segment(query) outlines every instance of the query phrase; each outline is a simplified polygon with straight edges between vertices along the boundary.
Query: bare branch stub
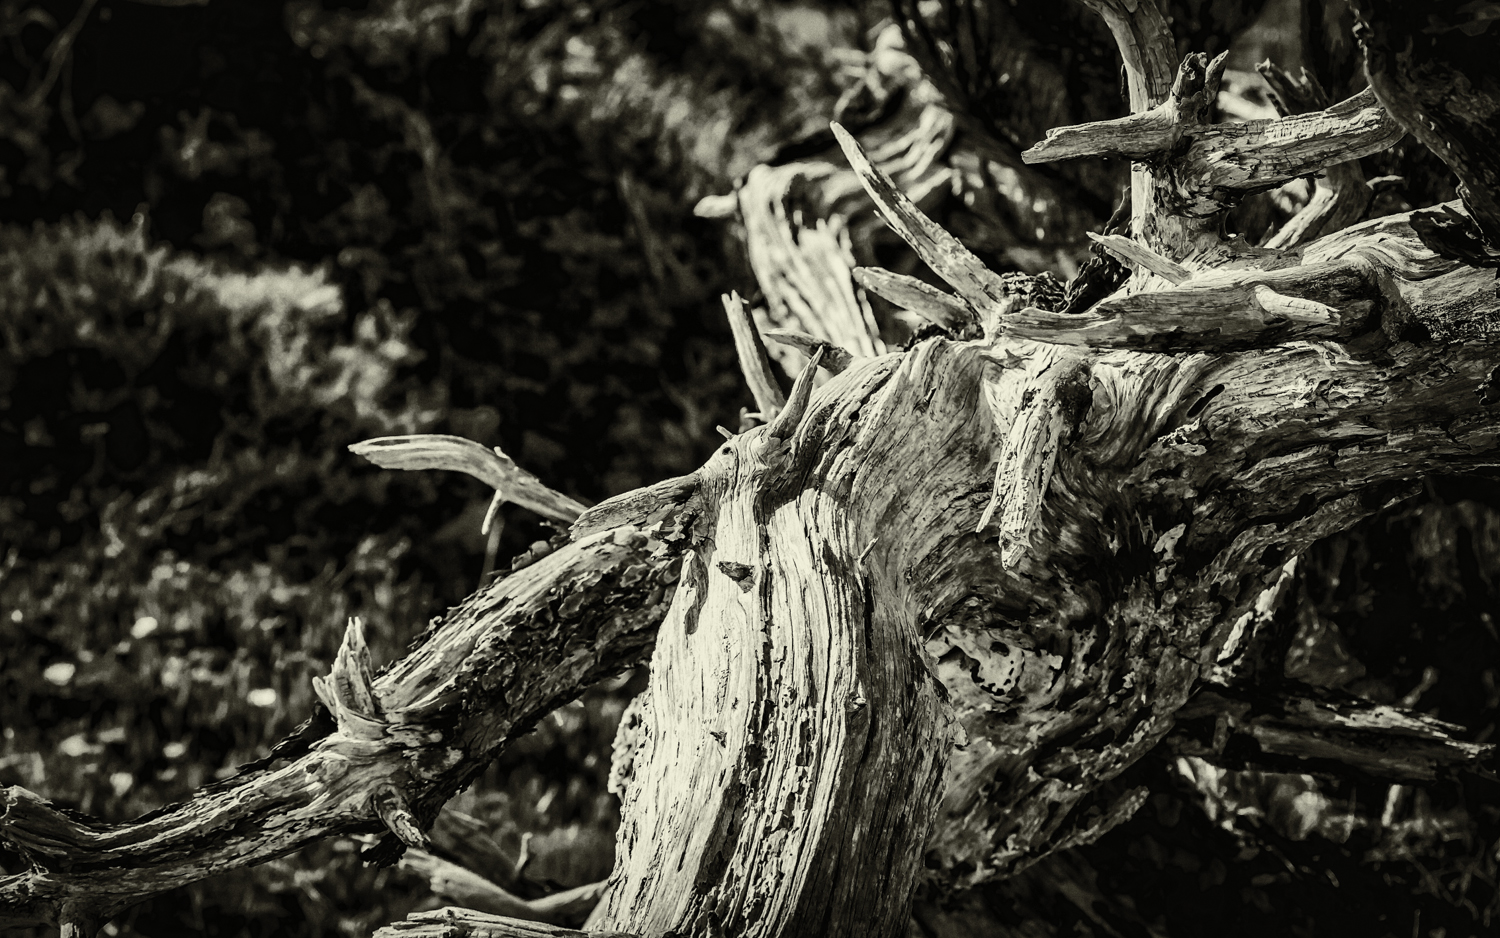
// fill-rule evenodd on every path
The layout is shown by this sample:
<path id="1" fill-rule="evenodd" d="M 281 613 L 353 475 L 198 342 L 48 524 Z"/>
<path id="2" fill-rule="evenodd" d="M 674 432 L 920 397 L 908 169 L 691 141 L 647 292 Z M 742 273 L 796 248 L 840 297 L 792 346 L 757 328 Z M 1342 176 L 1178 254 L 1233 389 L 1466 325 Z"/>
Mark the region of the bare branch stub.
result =
<path id="1" fill-rule="evenodd" d="M 957 333 L 978 325 L 978 319 L 972 309 L 962 300 L 915 278 L 877 268 L 860 267 L 854 270 L 854 279 L 868 290 L 900 307 L 915 313 L 931 323 Z"/>
<path id="2" fill-rule="evenodd" d="M 797 349 L 810 357 L 817 352 L 822 352 L 821 366 L 831 374 L 840 374 L 853 363 L 853 356 L 844 349 L 810 335 L 790 330 L 773 329 L 766 332 L 763 337 L 770 341 Z"/>
<path id="3" fill-rule="evenodd" d="M 769 355 L 749 309 L 737 292 L 721 297 L 733 335 L 741 369 L 763 420 L 772 420 L 785 404 L 785 397 L 771 368 Z"/>
<path id="4" fill-rule="evenodd" d="M 627 934 L 616 932 L 585 931 L 462 908 L 446 908 L 427 912 L 414 913 L 403 920 L 376 930 L 374 938 L 634 938 Z"/>
<path id="5" fill-rule="evenodd" d="M 581 503 L 548 487 L 534 475 L 521 468 L 498 448 L 488 449 L 474 441 L 451 435 L 419 434 L 376 438 L 349 445 L 350 451 L 367 458 L 377 466 L 390 469 L 415 470 L 439 469 L 465 472 L 495 488 L 498 497 L 530 509 L 547 518 L 570 524 L 586 508 Z"/>

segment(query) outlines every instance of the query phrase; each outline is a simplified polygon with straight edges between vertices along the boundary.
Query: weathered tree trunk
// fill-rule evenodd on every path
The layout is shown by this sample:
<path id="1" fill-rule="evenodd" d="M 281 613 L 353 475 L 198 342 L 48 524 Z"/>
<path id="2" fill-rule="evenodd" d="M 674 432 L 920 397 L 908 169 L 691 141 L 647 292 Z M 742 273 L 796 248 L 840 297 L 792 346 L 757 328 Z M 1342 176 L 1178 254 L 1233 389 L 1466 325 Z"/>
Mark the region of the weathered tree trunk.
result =
<path id="1" fill-rule="evenodd" d="M 954 293 L 879 270 L 853 275 L 826 239 L 802 239 L 788 212 L 777 264 L 810 266 L 778 290 L 827 290 L 838 328 L 817 328 L 818 304 L 792 304 L 810 361 L 784 399 L 743 304 L 726 302 L 765 424 L 730 438 L 698 472 L 579 511 L 503 458 L 458 440 L 414 438 L 367 442 L 360 450 L 392 468 L 463 468 L 550 517 L 573 521 L 570 539 L 472 598 L 396 664 L 372 675 L 357 624 L 319 693 L 327 709 L 247 772 L 130 825 L 102 825 L 59 811 L 19 788 L 6 793 L 0 832 L 35 864 L 32 872 L 0 881 L 1 920 L 95 923 L 140 898 L 219 870 L 263 861 L 330 834 L 387 829 L 376 860 L 422 844 L 437 809 L 513 737 L 592 682 L 641 660 L 654 641 L 651 688 L 637 706 L 618 773 L 626 789 L 616 869 L 587 928 L 596 934 L 905 935 L 914 903 L 1019 872 L 1057 851 L 1098 837 L 1136 809 L 1146 793 L 1108 784 L 1178 727 L 1170 745 L 1207 760 L 1299 759 L 1392 778 L 1424 778 L 1489 757 L 1490 747 L 1455 742 L 1449 724 L 1266 680 L 1264 623 L 1297 552 L 1409 494 L 1421 475 L 1500 467 L 1500 308 L 1493 272 L 1435 253 L 1405 215 L 1372 220 L 1303 244 L 1308 225 L 1267 249 L 1220 236 L 1221 217 L 1239 198 L 1391 144 L 1403 131 L 1381 88 L 1322 110 L 1245 124 L 1212 123 L 1222 58 L 1179 57 L 1151 0 L 1087 0 L 1106 19 L 1125 56 L 1133 115 L 1059 131 L 1025 154 L 1031 162 L 1105 153 L 1135 159 L 1130 232 L 1099 241 L 1135 271 L 1120 289 L 1076 315 L 1044 281 L 996 275 L 918 210 L 903 188 L 836 127 L 855 174 L 874 206 Z M 944 328 L 902 354 L 832 347 L 865 313 L 854 282 Z M 577 934 L 450 910 L 391 927 L 390 934 Z M 1463 150 L 1471 205 L 1497 156 Z M 922 906 L 924 927 L 943 930 L 936 905 Z"/>

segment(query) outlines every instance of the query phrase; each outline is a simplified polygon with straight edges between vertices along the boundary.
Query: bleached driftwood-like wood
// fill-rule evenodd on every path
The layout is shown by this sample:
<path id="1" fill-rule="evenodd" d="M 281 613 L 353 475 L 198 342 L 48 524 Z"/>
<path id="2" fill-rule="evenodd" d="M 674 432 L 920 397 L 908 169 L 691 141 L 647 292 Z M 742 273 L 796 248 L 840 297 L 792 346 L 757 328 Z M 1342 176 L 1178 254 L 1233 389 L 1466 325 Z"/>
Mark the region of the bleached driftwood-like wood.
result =
<path id="1" fill-rule="evenodd" d="M 1129 238 L 1119 235 L 1100 235 L 1088 232 L 1090 239 L 1121 259 L 1130 262 L 1175 284 L 1179 284 L 1190 278 L 1191 272 L 1186 268 L 1141 245 Z"/>
<path id="2" fill-rule="evenodd" d="M 1274 119 L 1212 124 L 1177 123 L 1176 109 L 1165 106 L 1153 113 L 1060 129 L 1022 155 L 1031 163 L 1091 156 L 1105 156 L 1140 160 L 1159 159 L 1173 165 L 1183 208 L 1194 214 L 1214 214 L 1235 203 L 1242 195 L 1274 187 L 1334 165 L 1387 149 L 1406 132 L 1381 106 L 1368 89 L 1343 102 L 1315 112 Z M 1192 141 L 1181 156 L 1168 156 L 1186 136 Z M 1118 125 L 1141 124 L 1151 129 L 1127 133 Z"/>
<path id="3" fill-rule="evenodd" d="M 833 130 L 845 154 L 880 214 L 897 234 L 901 236 L 936 274 L 951 286 L 980 320 L 1004 302 L 1007 293 L 999 276 L 990 270 L 955 237 L 929 219 L 891 179 L 871 161 L 857 141 L 841 127 L 834 123 Z"/>
<path id="4" fill-rule="evenodd" d="M 1099 348 L 1130 348 L 1160 351 L 1232 351 L 1300 340 L 1350 339 L 1380 327 L 1380 316 L 1388 304 L 1403 302 L 1402 293 L 1393 285 L 1387 285 L 1358 261 L 1340 260 L 1270 270 L 1207 272 L 1177 286 L 1156 291 L 1118 294 L 1095 305 L 1089 312 L 1078 316 L 1024 307 L 1008 319 L 1009 334 L 1034 340 Z"/>
<path id="5" fill-rule="evenodd" d="M 1254 670 L 1220 666 L 1258 640 L 1254 621 L 1291 556 L 1409 495 L 1422 475 L 1500 469 L 1500 307 L 1491 273 L 1434 254 L 1407 216 L 1377 219 L 1280 253 L 1234 250 L 1169 192 L 1170 165 L 1138 169 L 1133 242 L 1193 274 L 1176 284 L 1143 274 L 1069 322 L 1016 306 L 1028 285 L 987 270 L 840 134 L 861 181 L 883 214 L 985 324 L 984 338 L 930 337 L 903 353 L 862 356 L 815 391 L 821 344 L 770 423 L 730 437 L 695 474 L 614 498 L 577 516 L 570 542 L 545 544 L 423 636 L 410 654 L 377 673 L 354 623 L 319 694 L 325 708 L 260 762 L 181 804 L 119 826 L 75 816 L 20 788 L 3 793 L 0 833 L 33 867 L 0 880 L 0 924 L 50 921 L 80 933 L 133 901 L 220 871 L 261 862 L 333 833 L 384 832 L 369 857 L 384 862 L 424 839 L 436 810 L 523 729 L 594 681 L 651 656 L 651 686 L 633 707 L 615 789 L 625 793 L 617 860 L 588 934 L 895 937 L 909 933 L 914 895 L 943 896 L 1027 869 L 1128 819 L 1148 793 L 1109 786 L 1180 724 L 1213 717 L 1206 753 L 1231 758 L 1253 743 L 1259 755 L 1410 777 L 1492 762 L 1493 753 L 1452 739 L 1457 730 L 1411 714 L 1308 693 L 1257 703 Z M 1104 12 L 1123 50 L 1135 113 L 1167 100 L 1176 52 L 1152 0 L 1090 0 Z M 383 935 L 579 935 L 556 927 L 448 909 L 388 926 Z M 1189 79 L 1209 78 L 1209 62 L 1191 59 Z"/>
<path id="6" fill-rule="evenodd" d="M 596 905 L 603 891 L 604 883 L 587 884 L 536 899 L 522 899 L 489 879 L 461 865 L 441 858 L 421 849 L 407 851 L 400 863 L 403 868 L 413 870 L 426 878 L 433 893 L 445 900 L 463 908 L 485 913 L 553 925 L 580 925 Z"/>
<path id="7" fill-rule="evenodd" d="M 1089 352 L 1086 395 L 1067 419 L 1026 549 L 1005 566 L 1000 541 L 972 533 L 990 501 L 995 467 L 1021 414 L 983 405 L 986 395 L 1023 397 L 1037 380 L 1020 340 L 926 340 L 909 353 L 859 361 L 812 394 L 789 440 L 760 427 L 728 441 L 691 483 L 640 503 L 660 507 L 691 491 L 653 549 L 644 533 L 604 532 L 560 549 L 477 595 L 405 659 L 371 679 L 366 703 L 356 637 L 333 696 L 350 732 L 325 716 L 279 747 L 271 760 L 161 815 L 118 827 L 79 820 L 12 789 L 0 829 L 38 868 L 0 882 L 10 919 L 52 919 L 80 903 L 102 915 L 163 888 L 282 854 L 332 832 L 380 829 L 372 798 L 380 784 L 395 784 L 419 824 L 518 728 L 595 678 L 640 659 L 675 576 L 668 541 L 687 551 L 681 584 L 657 643 L 643 733 L 627 795 L 619 865 L 595 920 L 604 929 L 706 933 L 709 920 L 753 934 L 899 934 L 915 883 L 951 888 L 1020 870 L 1057 847 L 1102 834 L 1133 802 L 1091 805 L 1090 794 L 1161 740 L 1237 619 L 1252 607 L 1279 559 L 1377 509 L 1420 473 L 1500 465 L 1500 395 L 1490 395 L 1500 313 L 1487 272 L 1461 268 L 1414 284 L 1402 321 L 1463 341 L 1417 344 L 1373 333 L 1381 354 L 1328 359 L 1307 345 L 1260 347 L 1229 355 Z M 1384 219 L 1307 249 L 1310 257 L 1390 256 L 1425 265 L 1401 221 Z M 1102 589 L 1089 574 L 1103 558 L 1140 575 Z M 945 707 L 963 730 L 964 747 L 950 751 Z M 935 660 L 940 692 L 922 663 L 921 646 Z M 703 798 L 677 799 L 684 779 Z M 376 739 L 354 715 L 383 724 Z"/>
<path id="8" fill-rule="evenodd" d="M 446 908 L 429 912 L 416 913 L 399 922 L 388 925 L 376 931 L 373 938 L 634 938 L 629 934 L 580 930 L 463 908 Z"/>
<path id="9" fill-rule="evenodd" d="M 483 526 L 487 532 L 496 507 L 504 500 L 530 509 L 544 517 L 569 524 L 586 508 L 582 504 L 546 486 L 534 475 L 521 468 L 498 448 L 488 449 L 473 441 L 452 435 L 422 434 L 375 438 L 351 445 L 350 450 L 383 468 L 409 470 L 441 469 L 464 472 L 496 488 L 496 496 Z"/>
<path id="10" fill-rule="evenodd" d="M 901 307 L 917 314 L 927 321 L 956 333 L 979 324 L 979 319 L 973 310 L 964 301 L 915 278 L 877 268 L 861 267 L 853 271 L 855 280 L 867 290 Z"/>
<path id="11" fill-rule="evenodd" d="M 832 374 L 837 374 L 848 368 L 854 359 L 846 350 L 804 333 L 780 329 L 767 331 L 764 336 L 768 340 L 795 348 L 810 357 L 820 352 L 822 353 L 821 366 Z"/>
<path id="12" fill-rule="evenodd" d="M 721 298 L 732 332 L 741 369 L 764 421 L 771 421 L 785 404 L 785 397 L 772 371 L 766 347 L 745 303 L 736 292 Z"/>
<path id="13" fill-rule="evenodd" d="M 848 235 L 839 216 L 819 217 L 819 206 L 798 204 L 799 185 L 834 175 L 834 166 L 800 163 L 777 167 L 758 167 L 749 174 L 739 192 L 739 213 L 745 225 L 750 262 L 769 304 L 761 328 L 795 329 L 843 348 L 859 358 L 883 352 L 870 307 L 851 277 L 854 261 Z"/>
<path id="14" fill-rule="evenodd" d="M 1121 118 L 1056 128 L 1022 154 L 1024 162 L 1035 164 L 1093 156 L 1138 160 L 1159 159 L 1178 148 L 1186 133 L 1208 122 L 1217 96 L 1227 52 L 1210 61 L 1203 55 L 1191 55 L 1180 64 L 1168 97 L 1158 104 Z"/>

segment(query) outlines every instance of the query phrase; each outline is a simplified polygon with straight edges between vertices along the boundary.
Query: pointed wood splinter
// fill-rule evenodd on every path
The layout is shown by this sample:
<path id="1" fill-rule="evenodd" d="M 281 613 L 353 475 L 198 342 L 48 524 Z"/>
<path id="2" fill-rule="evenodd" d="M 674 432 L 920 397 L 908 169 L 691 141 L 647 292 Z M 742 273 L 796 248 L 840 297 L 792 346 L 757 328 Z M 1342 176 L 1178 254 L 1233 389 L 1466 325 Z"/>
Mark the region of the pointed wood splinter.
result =
<path id="1" fill-rule="evenodd" d="M 340 733 L 351 738 L 373 740 L 386 736 L 387 725 L 373 690 L 373 668 L 361 617 L 350 617 L 340 648 L 329 675 L 311 679 L 316 695 L 335 718 Z"/>
<path id="2" fill-rule="evenodd" d="M 721 298 L 734 338 L 737 353 L 743 374 L 759 409 L 768 420 L 784 406 L 785 399 L 772 370 L 769 356 L 761 336 L 755 325 L 749 309 L 736 291 Z"/>
<path id="3" fill-rule="evenodd" d="M 522 469 L 498 447 L 488 449 L 477 442 L 453 435 L 421 434 L 375 438 L 350 445 L 350 451 L 363 456 L 382 468 L 408 470 L 437 469 L 466 472 L 496 489 L 496 498 L 525 507 L 550 520 L 571 524 L 585 509 L 584 505 L 548 487 L 533 474 Z M 492 504 L 487 516 L 493 516 L 496 507 Z"/>
<path id="4" fill-rule="evenodd" d="M 853 277 L 860 286 L 900 307 L 915 313 L 935 325 L 957 332 L 974 321 L 974 314 L 962 300 L 918 279 L 879 268 L 863 267 L 854 269 Z"/>
<path id="5" fill-rule="evenodd" d="M 425 850 L 431 850 L 431 843 L 408 805 L 405 795 L 397 786 L 388 782 L 380 784 L 371 795 L 370 805 L 387 829 L 399 840 L 408 847 Z"/>
<path id="6" fill-rule="evenodd" d="M 817 371 L 825 351 L 820 347 L 814 352 L 812 357 L 795 381 L 791 394 L 785 406 L 767 426 L 768 436 L 781 440 L 789 439 L 796 430 L 807 410 Z"/>
<path id="7" fill-rule="evenodd" d="M 1007 294 L 1000 276 L 992 271 L 954 236 L 928 218 L 885 173 L 873 164 L 855 139 L 839 123 L 832 123 L 831 127 L 854 171 L 884 219 L 916 252 L 922 260 L 966 302 L 977 318 L 1003 302 Z"/>
<path id="8" fill-rule="evenodd" d="M 1191 271 L 1179 264 L 1142 245 L 1131 238 L 1119 235 L 1101 235 L 1087 231 L 1087 237 L 1120 259 L 1134 264 L 1168 280 L 1175 285 L 1188 280 L 1192 275 Z"/>
<path id="9" fill-rule="evenodd" d="M 822 350 L 824 354 L 822 367 L 832 374 L 840 374 L 853 363 L 853 356 L 846 350 L 825 340 L 795 330 L 775 329 L 767 331 L 764 335 L 766 339 L 795 348 L 810 356 L 817 350 Z"/>

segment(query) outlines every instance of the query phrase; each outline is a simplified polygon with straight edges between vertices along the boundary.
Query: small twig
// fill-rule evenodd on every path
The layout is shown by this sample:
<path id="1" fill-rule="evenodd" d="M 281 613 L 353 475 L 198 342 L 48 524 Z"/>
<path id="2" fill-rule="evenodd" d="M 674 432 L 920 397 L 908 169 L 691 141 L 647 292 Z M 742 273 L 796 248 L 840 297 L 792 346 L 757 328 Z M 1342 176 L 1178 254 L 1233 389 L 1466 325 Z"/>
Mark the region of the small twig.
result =
<path id="1" fill-rule="evenodd" d="M 465 472 L 497 489 L 497 498 L 528 508 L 551 520 L 572 523 L 585 509 L 584 505 L 546 486 L 534 475 L 522 469 L 497 447 L 491 450 L 474 441 L 451 435 L 421 434 L 376 438 L 349 445 L 350 452 L 363 456 L 382 468 L 408 470 L 440 469 Z"/>
<path id="2" fill-rule="evenodd" d="M 70 55 L 73 44 L 98 0 L 83 0 L 69 25 L 54 38 L 46 53 L 48 60 L 48 70 L 42 81 L 32 89 L 27 98 L 28 106 L 34 108 L 40 105 L 50 93 Z"/>
<path id="3" fill-rule="evenodd" d="M 795 383 L 786 405 L 767 426 L 767 435 L 773 438 L 784 440 L 789 439 L 796 430 L 807 410 L 817 371 L 824 354 L 823 349 L 819 348 L 799 375 Z"/>

